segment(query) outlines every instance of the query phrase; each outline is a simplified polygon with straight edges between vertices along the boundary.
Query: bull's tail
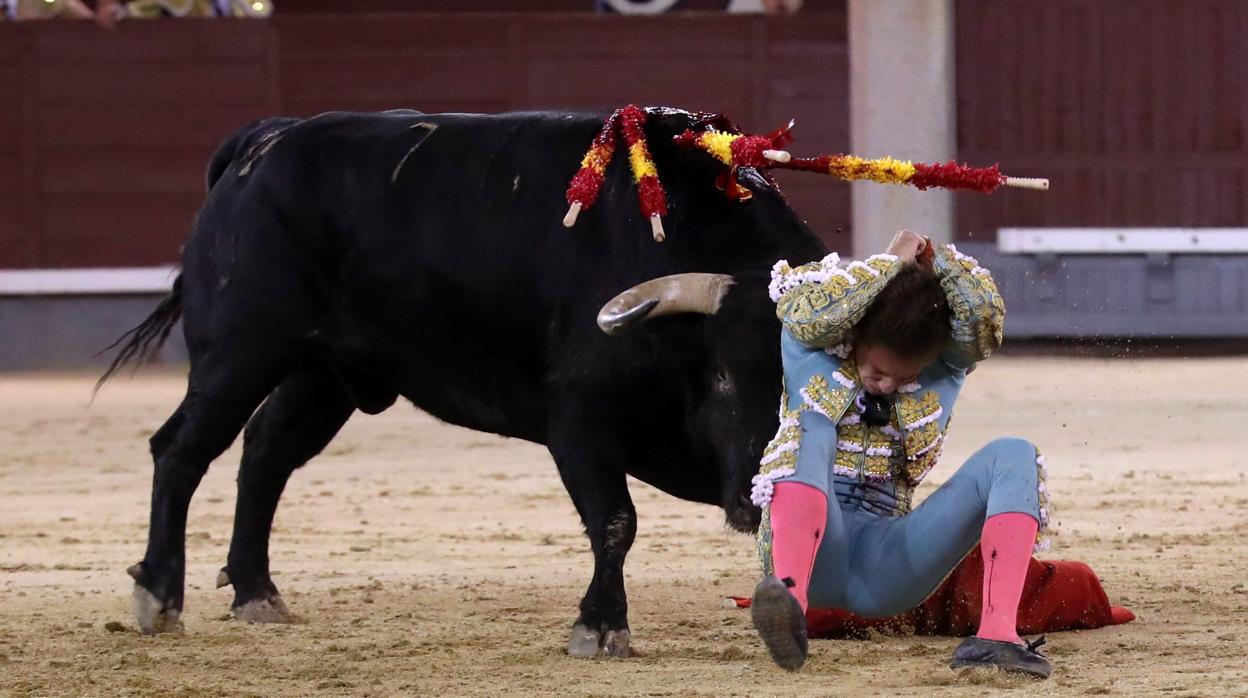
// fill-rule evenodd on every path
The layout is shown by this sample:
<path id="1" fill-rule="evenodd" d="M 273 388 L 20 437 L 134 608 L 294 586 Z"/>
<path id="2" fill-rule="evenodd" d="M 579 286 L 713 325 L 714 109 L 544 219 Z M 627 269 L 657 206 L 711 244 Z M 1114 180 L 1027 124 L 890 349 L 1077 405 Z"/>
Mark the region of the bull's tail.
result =
<path id="1" fill-rule="evenodd" d="M 121 348 L 106 371 L 97 382 L 93 391 L 93 395 L 102 387 L 105 382 L 124 366 L 134 360 L 146 361 L 151 359 L 164 343 L 182 314 L 182 277 L 180 273 L 174 280 L 171 291 L 148 317 L 138 325 L 128 331 L 112 344 L 99 353 L 103 354 L 121 345 Z"/>

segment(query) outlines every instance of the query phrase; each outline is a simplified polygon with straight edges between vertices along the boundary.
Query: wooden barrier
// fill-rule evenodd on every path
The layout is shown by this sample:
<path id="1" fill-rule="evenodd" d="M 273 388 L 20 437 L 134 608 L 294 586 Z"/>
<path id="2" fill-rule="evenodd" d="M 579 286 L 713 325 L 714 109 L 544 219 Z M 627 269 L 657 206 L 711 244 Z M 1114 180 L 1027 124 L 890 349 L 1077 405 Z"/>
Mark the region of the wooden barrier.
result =
<path id="1" fill-rule="evenodd" d="M 607 17 L 589 13 L 288 15 L 265 22 L 210 20 L 130 22 L 109 33 L 88 23 L 54 22 L 0 25 L 0 268 L 150 266 L 174 263 L 203 195 L 206 161 L 222 137 L 251 120 L 274 114 L 307 116 L 331 109 L 370 110 L 405 107 L 429 111 L 502 111 L 514 109 L 610 109 L 629 102 L 725 112 L 744 127 L 761 133 L 797 116 L 799 145 L 804 153 L 848 150 L 848 75 L 844 2 L 837 11 L 789 17 L 694 14 L 651 17 Z M 796 208 L 837 248 L 848 248 L 849 194 L 848 185 L 819 178 L 785 173 L 780 182 Z"/>

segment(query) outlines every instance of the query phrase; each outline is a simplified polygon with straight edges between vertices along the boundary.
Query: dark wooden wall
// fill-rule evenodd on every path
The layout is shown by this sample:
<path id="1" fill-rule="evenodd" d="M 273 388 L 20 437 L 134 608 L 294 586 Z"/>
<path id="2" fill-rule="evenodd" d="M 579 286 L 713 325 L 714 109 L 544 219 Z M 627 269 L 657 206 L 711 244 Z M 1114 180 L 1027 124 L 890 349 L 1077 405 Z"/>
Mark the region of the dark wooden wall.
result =
<path id="1" fill-rule="evenodd" d="M 1232 0 L 1135 0 L 1128 2 L 1077 0 L 958 0 L 957 5 L 957 97 L 959 157 L 974 163 L 1000 162 L 1007 173 L 1052 178 L 1052 190 L 1044 195 L 1006 191 L 987 197 L 959 196 L 957 221 L 961 236 L 992 240 L 998 226 L 1242 226 L 1248 223 L 1248 146 L 1244 137 L 1248 114 L 1248 3 Z"/>
<path id="2" fill-rule="evenodd" d="M 179 247 L 203 198 L 206 159 L 230 129 L 280 109 L 271 54 L 270 30 L 257 22 L 136 23 L 111 34 L 86 23 L 0 25 L 0 45 L 15 54 L 11 88 L 0 82 L 5 107 L 0 112 L 18 117 L 11 123 L 0 122 L 0 147 L 13 151 L 14 179 L 3 178 L 0 208 L 14 206 L 12 219 L 0 213 L 0 267 L 65 267 L 146 265 L 176 261 Z"/>
<path id="3" fill-rule="evenodd" d="M 832 152 L 848 149 L 848 62 L 845 1 L 830 0 L 825 10 L 788 17 L 697 15 L 627 18 L 580 13 L 319 15 L 290 13 L 267 22 L 195 21 L 131 23 L 112 33 L 79 23 L 0 24 L 0 268 L 157 264 L 174 261 L 200 200 L 206 159 L 223 135 L 251 119 L 278 113 L 309 115 L 328 109 L 501 110 L 523 108 L 610 108 L 629 101 L 724 111 L 751 131 L 766 131 L 793 115 L 799 118 L 797 152 Z M 957 0 L 957 94 L 959 159 L 975 164 L 999 162 L 1008 173 L 1051 177 L 1054 189 L 1043 195 L 1006 191 L 990 196 L 957 196 L 958 237 L 991 240 L 997 226 L 1177 226 L 1244 225 L 1248 218 L 1248 40 L 1248 4 L 1232 0 L 1134 0 L 1130 2 Z M 780 179 L 795 206 L 835 248 L 848 247 L 849 188 L 808 174 Z"/>
<path id="4" fill-rule="evenodd" d="M 848 63 L 844 2 L 838 11 L 787 17 L 696 15 L 626 18 L 584 14 L 483 14 L 290 15 L 267 22 L 223 21 L 133 22 L 109 33 L 84 23 L 0 24 L 0 268 L 147 265 L 174 262 L 203 194 L 203 174 L 209 156 L 224 135 L 251 120 L 274 113 L 305 116 L 333 109 L 365 110 L 407 107 L 430 111 L 496 111 L 537 108 L 613 108 L 629 102 L 725 112 L 749 131 L 765 132 L 794 116 L 799 119 L 797 147 L 804 152 L 833 152 L 848 149 Z M 781 182 L 796 208 L 837 247 L 848 247 L 849 211 L 849 186 L 816 176 L 786 173 Z"/>

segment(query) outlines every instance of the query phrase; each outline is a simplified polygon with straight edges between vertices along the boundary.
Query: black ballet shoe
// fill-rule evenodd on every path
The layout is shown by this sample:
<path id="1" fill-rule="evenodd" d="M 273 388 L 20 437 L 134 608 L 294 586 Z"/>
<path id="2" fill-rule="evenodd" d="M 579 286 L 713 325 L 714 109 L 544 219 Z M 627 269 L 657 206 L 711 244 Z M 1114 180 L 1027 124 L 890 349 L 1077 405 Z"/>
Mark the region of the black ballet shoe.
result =
<path id="1" fill-rule="evenodd" d="M 791 580 L 782 580 L 770 575 L 761 580 L 755 590 L 751 605 L 752 622 L 776 664 L 789 671 L 795 671 L 801 668 L 808 655 L 807 631 L 805 615 L 798 601 L 789 591 Z"/>
<path id="2" fill-rule="evenodd" d="M 953 670 L 966 667 L 998 668 L 1004 671 L 1027 674 L 1038 678 L 1047 679 L 1052 671 L 1052 663 L 1037 649 L 1046 642 L 1043 636 L 1034 641 L 1021 644 L 1010 642 L 983 639 L 972 636 L 965 639 L 955 650 L 950 666 Z"/>

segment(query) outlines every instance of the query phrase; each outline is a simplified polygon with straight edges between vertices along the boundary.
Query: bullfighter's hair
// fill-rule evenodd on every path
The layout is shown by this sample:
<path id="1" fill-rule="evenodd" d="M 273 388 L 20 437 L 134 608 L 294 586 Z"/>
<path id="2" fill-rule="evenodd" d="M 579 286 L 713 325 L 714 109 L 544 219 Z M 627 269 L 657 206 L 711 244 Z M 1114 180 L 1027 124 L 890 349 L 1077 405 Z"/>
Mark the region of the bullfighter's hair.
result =
<path id="1" fill-rule="evenodd" d="M 881 346 L 902 357 L 933 358 L 949 344 L 951 333 L 951 312 L 945 293 L 935 272 L 929 268 L 912 262 L 904 265 L 897 274 L 880 292 L 854 329 L 855 341 L 860 345 Z"/>

